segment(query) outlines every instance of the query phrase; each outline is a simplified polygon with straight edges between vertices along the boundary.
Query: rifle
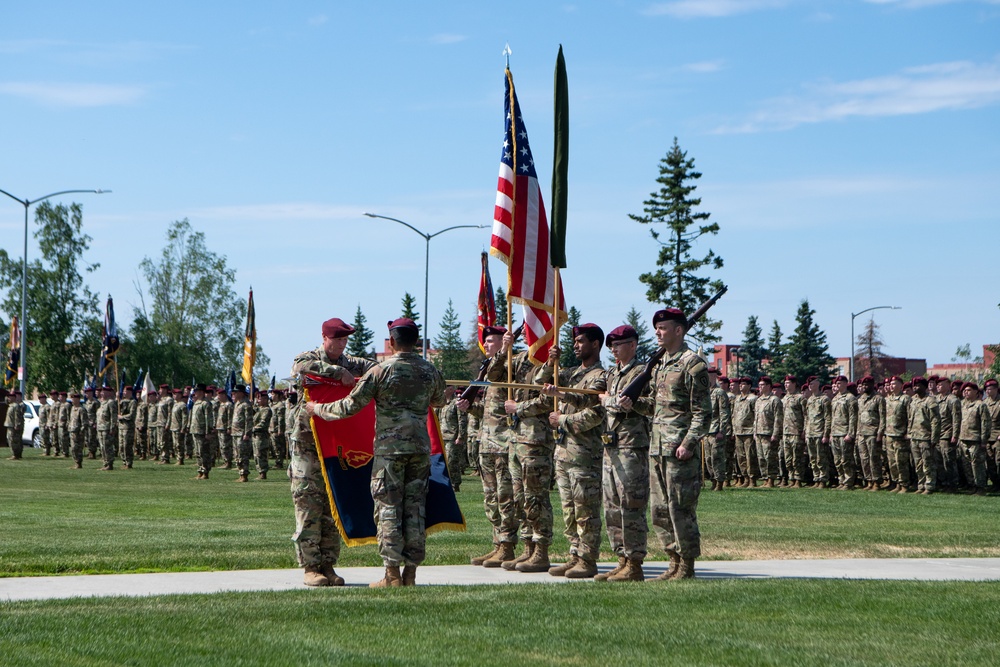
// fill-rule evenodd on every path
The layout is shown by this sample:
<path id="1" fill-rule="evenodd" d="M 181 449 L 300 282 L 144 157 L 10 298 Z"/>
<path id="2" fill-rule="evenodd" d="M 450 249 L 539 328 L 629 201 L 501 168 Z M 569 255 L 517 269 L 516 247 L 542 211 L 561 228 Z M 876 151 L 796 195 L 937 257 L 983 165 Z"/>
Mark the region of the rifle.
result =
<path id="1" fill-rule="evenodd" d="M 478 397 L 479 392 L 483 386 L 482 384 L 478 385 L 471 383 L 459 396 L 459 400 L 465 400 L 471 403 Z M 493 357 L 487 357 L 482 363 L 475 379 L 473 383 L 481 383 L 485 381 L 487 370 Z M 512 333 L 515 343 L 523 331 L 524 325 L 523 323 Z"/>
<path id="2" fill-rule="evenodd" d="M 649 383 L 654 369 L 666 352 L 665 348 L 660 347 L 648 360 L 642 372 L 629 383 L 624 390 L 619 393 L 619 397 L 628 397 L 634 404 Z M 703 317 L 708 310 L 729 290 L 724 284 L 721 289 L 712 297 L 700 305 L 698 309 L 688 319 L 687 328 L 689 328 Z"/>

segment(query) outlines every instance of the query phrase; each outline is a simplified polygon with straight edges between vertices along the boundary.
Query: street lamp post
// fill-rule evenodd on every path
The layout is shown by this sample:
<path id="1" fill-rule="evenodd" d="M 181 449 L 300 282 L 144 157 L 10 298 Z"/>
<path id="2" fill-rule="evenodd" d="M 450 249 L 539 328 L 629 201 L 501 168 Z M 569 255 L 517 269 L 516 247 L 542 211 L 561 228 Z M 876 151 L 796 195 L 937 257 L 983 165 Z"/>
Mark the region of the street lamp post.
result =
<path id="1" fill-rule="evenodd" d="M 481 229 L 486 227 L 486 225 L 455 225 L 438 231 L 432 234 L 425 233 L 412 225 L 399 219 L 367 212 L 364 215 L 371 218 L 376 218 L 388 220 L 401 224 L 415 232 L 425 239 L 426 244 L 425 257 L 425 311 L 424 313 L 425 321 L 422 350 L 424 359 L 427 359 L 428 353 L 429 327 L 429 255 L 430 241 L 435 237 L 448 231 L 464 228 L 477 228 Z"/>
<path id="2" fill-rule="evenodd" d="M 20 378 L 20 392 L 26 396 L 26 363 L 27 329 L 26 306 L 27 282 L 27 253 L 29 208 L 35 204 L 53 197 L 65 194 L 86 193 L 92 193 L 99 194 L 108 193 L 112 191 L 99 189 L 93 190 L 65 190 L 51 193 L 33 200 L 19 198 L 4 190 L 0 189 L 1 193 L 18 202 L 24 207 L 24 248 L 22 264 L 22 297 L 21 320 L 20 324 L 21 330 L 20 366 L 18 370 Z"/>
<path id="3" fill-rule="evenodd" d="M 851 382 L 855 381 L 854 367 L 855 349 L 855 344 L 854 321 L 856 317 L 867 312 L 880 309 L 892 309 L 896 310 L 902 308 L 897 306 L 876 306 L 851 314 L 851 355 L 849 363 L 849 377 Z"/>

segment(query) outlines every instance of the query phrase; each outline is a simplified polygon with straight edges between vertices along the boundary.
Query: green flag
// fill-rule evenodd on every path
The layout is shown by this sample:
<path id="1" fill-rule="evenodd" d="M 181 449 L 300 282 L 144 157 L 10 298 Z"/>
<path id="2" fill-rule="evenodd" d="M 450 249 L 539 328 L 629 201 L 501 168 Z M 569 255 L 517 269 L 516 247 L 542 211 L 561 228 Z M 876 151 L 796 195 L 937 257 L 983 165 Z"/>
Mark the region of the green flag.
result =
<path id="1" fill-rule="evenodd" d="M 554 163 L 552 179 L 552 189 L 550 230 L 550 262 L 553 267 L 566 268 L 567 264 L 565 251 L 568 166 L 569 158 L 569 127 L 568 86 L 565 63 L 561 44 L 557 56 L 555 75 L 554 106 Z"/>

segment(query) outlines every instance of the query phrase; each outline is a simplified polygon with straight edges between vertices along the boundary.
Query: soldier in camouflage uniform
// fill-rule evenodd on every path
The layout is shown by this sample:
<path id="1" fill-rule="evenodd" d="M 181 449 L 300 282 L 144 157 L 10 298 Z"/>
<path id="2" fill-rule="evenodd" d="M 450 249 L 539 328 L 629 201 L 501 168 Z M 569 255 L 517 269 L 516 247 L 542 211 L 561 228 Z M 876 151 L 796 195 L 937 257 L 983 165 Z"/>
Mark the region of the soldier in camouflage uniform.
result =
<path id="1" fill-rule="evenodd" d="M 258 479 L 262 481 L 266 480 L 269 464 L 269 453 L 271 449 L 271 441 L 269 435 L 269 430 L 272 414 L 267 393 L 261 390 L 257 395 L 257 403 L 253 412 L 252 429 L 252 447 L 258 473 Z"/>
<path id="2" fill-rule="evenodd" d="M 891 482 L 886 488 L 902 493 L 906 493 L 910 484 L 910 446 L 908 436 L 909 412 L 911 397 L 902 392 L 904 384 L 900 376 L 893 376 L 889 383 L 889 392 L 886 397 L 886 444 Z"/>
<path id="3" fill-rule="evenodd" d="M 839 489 L 846 490 L 853 490 L 856 482 L 855 453 L 858 414 L 857 400 L 848 390 L 849 380 L 844 376 L 839 376 L 835 384 L 837 393 L 831 403 L 832 420 L 831 425 L 831 447 L 839 481 Z"/>
<path id="4" fill-rule="evenodd" d="M 793 375 L 786 375 L 784 379 L 785 395 L 782 399 L 783 424 L 782 429 L 782 445 L 785 455 L 785 460 L 791 488 L 801 488 L 806 479 L 808 460 L 806 454 L 805 433 L 806 411 L 806 400 L 800 392 L 797 378 Z"/>
<path id="5" fill-rule="evenodd" d="M 763 376 L 759 379 L 758 386 L 759 393 L 754 405 L 754 434 L 758 463 L 762 476 L 766 479 L 764 487 L 774 488 L 779 474 L 778 457 L 778 451 L 783 423 L 783 407 L 780 399 L 772 393 L 773 382 L 769 376 Z"/>
<path id="6" fill-rule="evenodd" d="M 832 466 L 832 454 L 829 443 L 831 430 L 832 410 L 830 399 L 821 392 L 820 380 L 812 375 L 809 379 L 810 395 L 806 403 L 806 439 L 810 464 L 814 482 L 812 488 L 825 488 L 829 486 Z"/>
<path id="7" fill-rule="evenodd" d="M 99 441 L 97 431 L 97 413 L 100 407 L 101 402 L 94 387 L 85 387 L 83 395 L 82 407 L 87 411 L 88 419 L 88 423 L 84 432 L 84 448 L 87 450 L 89 459 L 96 460 L 99 448 Z"/>
<path id="8" fill-rule="evenodd" d="M 984 384 L 986 396 L 984 400 L 991 418 L 991 437 L 987 445 L 987 451 L 986 455 L 988 475 L 992 481 L 994 492 L 1000 487 L 1000 449 L 1000 387 L 996 379 L 989 379 Z"/>
<path id="9" fill-rule="evenodd" d="M 71 446 L 69 430 L 69 420 L 72 403 L 66 400 L 68 396 L 66 392 L 60 392 L 60 397 L 58 419 L 58 431 L 59 447 L 62 451 L 64 457 L 71 458 Z"/>
<path id="10" fill-rule="evenodd" d="M 649 500 L 649 419 L 634 410 L 624 410 L 620 405 L 620 394 L 645 368 L 636 358 L 638 335 L 633 327 L 624 324 L 611 331 L 605 341 L 616 361 L 615 366 L 607 371 L 606 379 L 607 393 L 601 396 L 601 403 L 605 410 L 603 440 L 603 493 L 605 522 L 611 546 L 618 558 L 617 567 L 610 571 L 596 575 L 594 580 L 625 581 L 641 581 L 645 578 L 642 566 L 647 553 L 648 531 L 646 516 Z M 641 395 L 650 396 L 651 388 L 647 385 Z"/>
<path id="11" fill-rule="evenodd" d="M 743 475 L 742 486 L 747 488 L 755 486 L 759 475 L 753 431 L 754 427 L 754 405 L 757 397 L 751 393 L 751 380 L 745 376 L 738 379 L 739 394 L 731 405 L 734 438 L 736 443 L 736 455 L 739 467 Z"/>
<path id="12" fill-rule="evenodd" d="M 106 386 L 101 389 L 102 399 L 96 414 L 96 421 L 98 440 L 104 465 L 100 470 L 105 471 L 111 471 L 115 460 L 117 445 L 117 435 L 116 428 L 118 411 L 113 389 Z"/>
<path id="13" fill-rule="evenodd" d="M 188 415 L 186 400 L 183 398 L 183 389 L 173 389 L 173 401 L 170 408 L 169 425 L 169 429 L 171 436 L 171 440 L 174 446 L 177 459 L 177 465 L 183 465 L 186 453 L 186 442 Z"/>
<path id="14" fill-rule="evenodd" d="M 211 443 L 208 437 L 213 426 L 211 408 L 206 398 L 207 385 L 199 383 L 193 388 L 194 400 L 189 416 L 189 431 L 193 439 L 198 466 L 196 480 L 208 480 L 214 461 Z"/>
<path id="15" fill-rule="evenodd" d="M 236 460 L 236 465 L 239 475 L 237 482 L 243 483 L 248 482 L 249 470 L 249 464 L 252 453 L 252 444 L 251 440 L 253 425 L 253 412 L 252 407 L 247 399 L 247 389 L 245 385 L 236 385 L 233 390 L 233 404 L 232 420 L 230 428 Z"/>
<path id="16" fill-rule="evenodd" d="M 730 414 L 730 418 L 728 424 L 723 427 L 727 433 L 725 446 L 726 456 L 726 473 L 725 486 L 731 487 L 733 479 L 737 477 L 741 473 L 736 455 L 736 447 L 732 424 L 732 410 L 736 395 L 733 391 L 732 383 L 728 377 L 724 376 L 719 376 L 718 381 L 719 387 L 725 392 L 728 402 Z"/>
<path id="17" fill-rule="evenodd" d="M 858 399 L 858 450 L 860 455 L 865 483 L 865 489 L 876 491 L 881 487 L 882 479 L 883 442 L 886 428 L 886 407 L 885 398 L 875 391 L 874 377 L 867 375 L 860 380 L 861 393 Z"/>
<path id="18" fill-rule="evenodd" d="M 466 412 L 467 417 L 466 430 L 465 428 L 467 446 L 466 451 L 466 456 L 473 475 L 477 476 L 481 476 L 480 465 L 480 437 L 482 429 L 480 418 L 472 411 Z"/>
<path id="19" fill-rule="evenodd" d="M 137 404 L 134 395 L 134 387 L 124 387 L 123 396 L 118 402 L 118 414 L 117 418 L 119 451 L 125 469 L 132 469 L 134 458 L 135 430 Z"/>
<path id="20" fill-rule="evenodd" d="M 457 395 L 454 387 L 447 387 L 446 392 L 446 405 L 439 410 L 439 422 L 445 447 L 449 477 L 453 489 L 459 492 L 465 465 L 465 430 L 468 419 L 467 413 L 460 411 L 457 406 Z"/>
<path id="21" fill-rule="evenodd" d="M 157 437 L 160 447 L 161 457 L 159 463 L 164 465 L 169 463 L 174 451 L 172 434 L 169 428 L 173 405 L 173 397 L 169 385 L 162 384 L 158 393 L 159 397 L 157 403 L 156 423 Z"/>
<path id="22" fill-rule="evenodd" d="M 147 460 L 149 452 L 149 433 L 148 428 L 150 400 L 148 394 L 144 397 L 141 393 L 137 393 L 136 396 L 134 440 L 135 444 L 135 453 L 139 460 Z"/>
<path id="23" fill-rule="evenodd" d="M 415 585 L 416 570 L 425 558 L 425 509 L 430 473 L 430 440 L 427 430 L 428 410 L 444 404 L 445 381 L 436 368 L 412 350 L 420 337 L 419 329 L 409 318 L 400 318 L 388 324 L 390 336 L 389 344 L 394 354 L 364 375 L 346 398 L 326 404 L 306 403 L 306 411 L 327 420 L 350 417 L 374 399 L 376 406 L 376 430 L 371 488 L 374 501 L 379 551 L 385 565 L 385 577 L 371 587 Z M 401 575 L 399 565 L 406 565 Z"/>
<path id="24" fill-rule="evenodd" d="M 978 386 L 970 381 L 963 384 L 963 392 L 961 426 L 959 437 L 963 454 L 962 459 L 966 478 L 974 489 L 975 495 L 985 495 L 987 483 L 986 450 L 992 436 L 992 419 L 987 405 L 979 398 L 980 394 Z"/>
<path id="25" fill-rule="evenodd" d="M 952 382 L 948 377 L 940 378 L 937 384 L 937 395 L 941 426 L 940 439 L 936 444 L 935 464 L 938 472 L 938 479 L 942 487 L 950 491 L 957 490 L 960 485 L 960 468 L 965 467 L 961 461 L 962 453 L 959 444 L 959 436 L 961 429 L 962 411 L 962 400 L 952 393 Z"/>
<path id="26" fill-rule="evenodd" d="M 47 429 L 49 441 L 46 446 L 45 453 L 57 457 L 60 455 L 59 432 L 60 396 L 58 391 L 52 391 L 50 394 L 50 400 L 46 416 Z"/>
<path id="27" fill-rule="evenodd" d="M 214 427 L 217 435 L 218 449 L 223 461 L 223 469 L 228 470 L 232 468 L 234 458 L 233 445 L 233 439 L 230 433 L 233 411 L 233 403 L 226 391 L 220 390 L 217 396 L 218 400 L 216 410 Z"/>
<path id="28" fill-rule="evenodd" d="M 16 390 L 7 396 L 8 406 L 5 422 L 7 441 L 12 453 L 10 460 L 21 460 L 23 451 L 23 445 L 22 438 L 24 427 L 24 415 L 25 409 L 20 390 Z"/>
<path id="29" fill-rule="evenodd" d="M 712 491 L 722 491 L 728 475 L 727 468 L 727 443 L 732 433 L 732 414 L 728 394 L 719 384 L 719 370 L 713 367 L 708 369 L 712 386 L 710 397 L 712 406 L 712 419 L 709 429 L 709 433 L 702 443 L 708 474 L 712 481 Z"/>
<path id="30" fill-rule="evenodd" d="M 637 410 L 652 416 L 650 455 L 651 514 L 654 531 L 671 561 L 670 568 L 656 579 L 661 580 L 677 580 L 695 577 L 695 560 L 701 553 L 700 532 L 697 519 L 697 506 L 701 488 L 700 443 L 708 431 L 711 419 L 710 383 L 705 362 L 685 344 L 684 339 L 688 324 L 685 314 L 678 309 L 669 308 L 654 313 L 653 322 L 658 345 L 667 352 L 654 370 L 651 383 L 654 389 L 653 398 L 638 400 Z"/>
<path id="31" fill-rule="evenodd" d="M 344 580 L 336 574 L 334 567 L 339 559 L 341 539 L 335 523 L 322 471 L 323 461 L 314 438 L 309 416 L 297 399 L 297 392 L 289 396 L 290 407 L 287 412 L 286 431 L 289 435 L 291 492 L 295 511 L 296 530 L 291 540 L 295 543 L 298 564 L 305 569 L 304 584 L 312 586 L 344 585 Z M 294 359 L 290 374 L 301 382 L 306 374 L 339 380 L 342 385 L 349 387 L 356 385 L 356 380 L 376 365 L 370 360 L 345 354 L 348 338 L 356 330 L 337 317 L 323 323 L 321 328 L 322 344 L 319 348 L 299 354 Z"/>
<path id="32" fill-rule="evenodd" d="M 563 511 L 565 534 L 570 544 L 570 558 L 565 564 L 549 568 L 550 575 L 571 578 L 589 578 L 596 575 L 601 535 L 601 497 L 603 440 L 605 411 L 597 396 L 559 391 L 557 387 L 546 385 L 544 394 L 559 397 L 559 409 L 549 414 L 549 424 L 557 430 L 555 456 L 555 476 Z M 600 354 L 604 341 L 603 331 L 597 325 L 588 323 L 573 327 L 573 351 L 580 363 L 576 368 L 561 371 L 559 385 L 606 393 L 607 387 Z M 552 346 L 549 359 L 539 379 L 546 380 L 553 376 L 552 369 L 559 356 L 559 348 Z"/>
<path id="33" fill-rule="evenodd" d="M 73 469 L 82 469 L 83 452 L 85 435 L 85 431 L 89 424 L 89 414 L 80 402 L 80 394 L 73 394 L 67 424 L 67 434 L 71 443 L 71 455 L 75 462 Z"/>
<path id="34" fill-rule="evenodd" d="M 922 377 L 917 377 L 912 380 L 914 394 L 909 401 L 907 434 L 910 442 L 911 454 L 914 460 L 918 480 L 917 491 L 926 495 L 935 492 L 937 484 L 937 474 L 934 443 L 940 441 L 940 414 L 937 400 L 928 394 L 928 381 Z M 900 493 L 905 493 L 904 488 L 901 483 Z"/>
<path id="35" fill-rule="evenodd" d="M 50 408 L 47 398 L 47 394 L 42 393 L 38 396 L 40 405 L 38 412 L 39 433 L 43 449 L 43 456 L 49 456 L 50 450 L 50 439 L 48 429 L 48 415 Z"/>
<path id="36" fill-rule="evenodd" d="M 286 406 L 284 398 L 284 392 L 280 389 L 275 389 L 271 408 L 272 412 L 269 429 L 272 450 L 276 461 L 276 467 L 282 470 L 285 466 L 285 461 L 288 457 L 287 444 L 285 428 Z"/>

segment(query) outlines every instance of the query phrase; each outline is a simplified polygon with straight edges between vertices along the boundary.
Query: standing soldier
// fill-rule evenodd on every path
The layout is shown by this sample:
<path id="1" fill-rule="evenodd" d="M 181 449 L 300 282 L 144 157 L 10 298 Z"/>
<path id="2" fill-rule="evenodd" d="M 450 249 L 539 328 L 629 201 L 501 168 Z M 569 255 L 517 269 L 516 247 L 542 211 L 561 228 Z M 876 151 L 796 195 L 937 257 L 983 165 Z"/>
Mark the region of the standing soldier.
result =
<path id="1" fill-rule="evenodd" d="M 208 480 L 213 463 L 213 452 L 208 437 L 211 426 L 211 408 L 205 398 L 206 388 L 204 384 L 198 383 L 194 389 L 194 402 L 190 411 L 189 430 L 193 439 L 198 463 L 197 480 Z"/>
<path id="2" fill-rule="evenodd" d="M 273 450 L 277 468 L 282 469 L 285 467 L 284 462 L 288 456 L 285 431 L 285 418 L 286 408 L 284 400 L 284 393 L 280 388 L 273 391 L 274 397 L 273 404 L 271 408 L 272 413 L 270 421 L 269 430 L 271 445 Z"/>
<path id="3" fill-rule="evenodd" d="M 135 453 L 140 460 L 147 460 L 149 453 L 149 433 L 148 429 L 149 417 L 149 397 L 141 395 L 141 388 L 137 387 L 135 390 L 135 398 L 136 402 L 135 411 L 135 428 L 134 432 L 135 446 Z"/>
<path id="4" fill-rule="evenodd" d="M 100 407 L 101 402 L 97 395 L 96 387 L 85 387 L 83 394 L 82 406 L 87 412 L 88 418 L 84 433 L 84 446 L 88 452 L 88 459 L 96 460 L 99 447 L 99 441 L 97 431 L 97 413 Z"/>
<path id="5" fill-rule="evenodd" d="M 61 450 L 64 457 L 67 458 L 71 457 L 70 449 L 69 422 L 70 411 L 72 406 L 71 402 L 67 400 L 68 396 L 67 392 L 59 392 L 58 433 L 58 445 L 57 449 Z"/>
<path id="6" fill-rule="evenodd" d="M 958 444 L 963 410 L 961 399 L 952 393 L 952 381 L 946 377 L 940 377 L 937 384 L 938 398 L 938 405 L 941 422 L 940 440 L 936 444 L 935 464 L 937 468 L 940 485 L 944 488 L 951 491 L 957 490 L 960 486 L 960 467 L 964 468 L 964 463 L 960 463 L 962 454 Z M 967 483 L 971 484 L 972 480 L 966 479 Z"/>
<path id="7" fill-rule="evenodd" d="M 815 376 L 809 376 L 808 381 L 810 393 L 806 406 L 806 438 L 809 457 L 814 483 L 812 488 L 825 488 L 829 486 L 830 480 L 829 473 L 832 467 L 832 459 L 830 445 L 830 439 L 832 412 L 830 399 L 822 393 L 819 379 Z"/>
<path id="8" fill-rule="evenodd" d="M 773 488 L 779 473 L 778 458 L 778 450 L 781 433 L 783 426 L 783 410 L 781 400 L 772 393 L 773 382 L 769 376 L 762 376 L 758 383 L 758 395 L 754 405 L 754 434 L 758 463 L 762 475 L 766 480 L 764 486 L 768 488 Z"/>
<path id="9" fill-rule="evenodd" d="M 797 379 L 794 375 L 786 375 L 784 379 L 784 386 L 787 394 L 782 398 L 783 431 L 782 445 L 784 449 L 786 465 L 792 488 L 801 488 L 806 479 L 808 460 L 806 456 L 805 433 L 805 427 L 807 414 L 806 399 L 802 396 Z"/>
<path id="10" fill-rule="evenodd" d="M 149 460 L 156 461 L 160 459 L 161 449 L 161 434 L 157 422 L 159 411 L 159 396 L 157 390 L 150 390 L 146 396 L 147 410 L 147 448 Z"/>
<path id="11" fill-rule="evenodd" d="M 975 489 L 974 494 L 980 496 L 985 495 L 987 482 L 986 453 L 986 445 L 990 442 L 992 433 L 992 420 L 987 405 L 979 398 L 980 394 L 978 386 L 970 381 L 963 384 L 961 428 L 959 435 L 962 451 L 962 458 L 966 478 Z"/>
<path id="12" fill-rule="evenodd" d="M 1000 487 L 1000 387 L 996 379 L 989 379 L 983 384 L 986 395 L 984 401 L 991 417 L 991 436 L 987 446 L 987 459 L 988 473 L 992 481 L 994 492 Z"/>
<path id="13" fill-rule="evenodd" d="M 269 427 L 272 415 L 272 411 L 269 405 L 267 393 L 260 390 L 257 395 L 257 405 L 253 413 L 252 424 L 252 447 L 258 473 L 258 479 L 262 481 L 266 480 L 269 464 L 268 460 L 270 449 Z"/>
<path id="14" fill-rule="evenodd" d="M 39 396 L 40 407 L 38 411 L 39 434 L 40 434 L 43 447 L 43 456 L 50 456 L 51 441 L 48 423 L 49 415 L 51 409 L 47 398 L 47 394 L 41 393 Z"/>
<path id="15" fill-rule="evenodd" d="M 601 535 L 601 489 L 603 442 L 605 412 L 596 396 L 564 392 L 551 385 L 546 385 L 542 393 L 559 398 L 559 408 L 549 414 L 549 423 L 557 432 L 555 454 L 555 476 L 563 511 L 565 534 L 570 544 L 570 557 L 565 564 L 549 568 L 550 575 L 571 578 L 590 578 L 596 575 Z M 599 356 L 604 342 L 604 332 L 595 324 L 588 323 L 573 327 L 573 350 L 581 365 L 561 373 L 559 385 L 606 393 L 605 373 Z M 552 346 L 541 379 L 552 377 L 552 369 L 559 354 L 558 347 Z"/>
<path id="16" fill-rule="evenodd" d="M 858 399 L 858 450 L 860 455 L 865 483 L 864 489 L 875 491 L 880 489 L 882 481 L 883 440 L 886 428 L 886 405 L 885 398 L 875 391 L 874 377 L 867 375 L 860 380 L 861 394 Z"/>
<path id="17" fill-rule="evenodd" d="M 237 482 L 243 483 L 248 482 L 249 468 L 249 463 L 252 453 L 252 445 L 251 438 L 253 426 L 253 410 L 247 399 L 247 389 L 245 385 L 236 385 L 233 389 L 233 403 L 232 422 L 230 428 L 239 476 Z"/>
<path id="18" fill-rule="evenodd" d="M 911 455 L 914 461 L 918 480 L 917 491 L 929 496 L 936 489 L 937 480 L 934 443 L 940 440 L 940 416 L 938 401 L 928 394 L 928 381 L 922 377 L 917 377 L 912 380 L 914 394 L 909 403 L 907 432 L 910 441 Z M 905 493 L 905 487 L 901 486 L 900 493 Z"/>
<path id="19" fill-rule="evenodd" d="M 335 573 L 334 567 L 339 559 L 341 540 L 333 515 L 322 470 L 323 462 L 314 437 L 309 415 L 298 401 L 298 395 L 294 391 L 290 393 L 291 408 L 287 412 L 286 431 L 290 439 L 290 459 L 289 473 L 297 529 L 291 539 L 295 544 L 298 564 L 305 569 L 304 584 L 311 586 L 341 586 L 345 581 Z M 321 325 L 322 342 L 321 347 L 296 355 L 290 374 L 302 383 L 305 373 L 339 381 L 345 388 L 354 386 L 358 378 L 374 367 L 375 363 L 366 358 L 345 354 L 349 336 L 355 332 L 355 328 L 338 318 L 331 318 Z"/>
<path id="20" fill-rule="evenodd" d="M 51 456 L 58 457 L 61 452 L 59 441 L 59 417 L 61 409 L 61 403 L 58 391 L 51 391 L 49 395 L 50 397 L 50 403 L 46 418 L 47 426 L 51 448 Z M 50 451 L 47 447 L 46 452 Z"/>
<path id="21" fill-rule="evenodd" d="M 632 326 L 624 325 L 616 328 L 608 334 L 605 341 L 616 361 L 615 366 L 608 370 L 606 379 L 607 393 L 601 396 L 601 403 L 605 409 L 603 466 L 603 490 L 605 522 L 611 546 L 618 558 L 618 566 L 609 572 L 596 575 L 594 580 L 625 581 L 641 581 L 645 578 L 642 566 L 648 550 L 648 529 L 646 515 L 649 502 L 649 419 L 634 410 L 625 410 L 620 405 L 620 394 L 644 369 L 644 365 L 637 361 L 638 334 Z M 649 396 L 651 390 L 648 384 L 641 395 Z"/>
<path id="22" fill-rule="evenodd" d="M 118 402 L 118 416 L 117 421 L 119 450 L 125 469 L 133 469 L 135 428 L 137 412 L 134 388 L 126 386 L 123 391 L 123 396 Z"/>
<path id="23" fill-rule="evenodd" d="M 756 486 L 757 475 L 753 472 L 758 468 L 756 460 L 756 451 L 754 441 L 754 405 L 757 398 L 750 392 L 751 386 L 751 380 L 747 377 L 738 378 L 739 394 L 731 406 L 732 411 L 733 431 L 736 444 L 736 453 L 737 461 L 743 475 L 741 486 L 749 488 Z"/>
<path id="24" fill-rule="evenodd" d="M 858 412 L 856 399 L 848 390 L 849 380 L 844 376 L 839 376 L 835 383 L 837 393 L 832 401 L 831 447 L 839 481 L 838 489 L 853 490 L 856 482 L 855 455 L 855 443 L 857 431 Z"/>
<path id="25" fill-rule="evenodd" d="M 468 420 L 468 415 L 457 408 L 457 393 L 454 387 L 447 387 L 445 394 L 446 405 L 439 410 L 439 421 L 444 442 L 449 478 L 454 491 L 459 492 L 465 465 L 465 443 L 464 430 Z"/>
<path id="26" fill-rule="evenodd" d="M 350 417 L 374 399 L 376 406 L 376 431 L 371 488 L 375 509 L 379 550 L 385 566 L 385 578 L 369 586 L 376 587 L 415 585 L 416 569 L 425 559 L 425 510 L 430 472 L 430 440 L 427 430 L 428 408 L 443 406 L 445 382 L 436 368 L 412 350 L 421 337 L 417 326 L 409 318 L 400 318 L 388 324 L 390 334 L 389 345 L 394 354 L 365 374 L 346 398 L 326 404 L 307 403 L 305 412 L 329 420 Z M 406 566 L 400 574 L 400 565 Z"/>
<path id="27" fill-rule="evenodd" d="M 89 414 L 81 404 L 81 395 L 75 392 L 71 397 L 73 402 L 69 406 L 69 412 L 67 418 L 67 436 L 71 444 L 72 456 L 75 462 L 74 469 L 82 469 L 83 452 L 85 435 L 85 430 L 89 424 Z"/>
<path id="28" fill-rule="evenodd" d="M 96 414 L 98 440 L 104 465 L 100 470 L 105 471 L 112 471 L 116 453 L 116 437 L 115 427 L 118 415 L 117 402 L 114 398 L 114 390 L 105 384 L 102 388 L 102 399 Z"/>
<path id="29" fill-rule="evenodd" d="M 718 378 L 718 385 L 726 394 L 729 406 L 730 414 L 729 422 L 726 426 L 728 434 L 725 439 L 726 467 L 726 473 L 725 486 L 731 487 L 733 478 L 740 474 L 736 456 L 735 439 L 733 432 L 733 428 L 732 411 L 736 396 L 732 389 L 732 384 L 729 378 L 723 375 Z"/>
<path id="30" fill-rule="evenodd" d="M 8 394 L 8 406 L 5 423 L 8 444 L 11 449 L 12 453 L 10 460 L 22 460 L 23 446 L 22 438 L 24 427 L 24 413 L 25 409 L 20 390 L 14 390 L 12 394 Z"/>
<path id="31" fill-rule="evenodd" d="M 218 464 L 219 444 L 215 427 L 216 421 L 216 414 L 218 410 L 218 404 L 216 398 L 216 387 L 213 385 L 208 385 L 205 390 L 206 413 L 208 426 L 206 436 L 206 441 L 210 451 L 210 463 L 213 468 Z"/>
<path id="32" fill-rule="evenodd" d="M 157 425 L 158 439 L 160 443 L 161 453 L 161 457 L 160 464 L 169 464 L 171 458 L 174 454 L 173 434 L 170 430 L 170 422 L 174 404 L 172 392 L 169 385 L 164 384 L 160 386 L 157 413 Z"/>
<path id="33" fill-rule="evenodd" d="M 889 392 L 886 397 L 886 446 L 891 481 L 886 488 L 891 491 L 898 485 L 897 493 L 906 493 L 910 484 L 910 448 L 908 436 L 910 396 L 903 393 L 904 384 L 900 376 L 893 376 L 889 382 Z"/>
<path id="34" fill-rule="evenodd" d="M 708 369 L 710 382 L 712 386 L 710 397 L 712 406 L 712 420 L 709 428 L 709 432 L 702 444 L 704 457 L 707 465 L 708 473 L 712 480 L 712 491 L 722 491 L 728 474 L 727 467 L 727 443 L 732 433 L 732 421 L 731 406 L 727 392 L 720 385 L 719 371 L 712 367 Z"/>
<path id="35" fill-rule="evenodd" d="M 653 315 L 653 323 L 658 345 L 665 350 L 665 355 L 654 370 L 652 381 L 654 389 L 653 397 L 639 400 L 638 407 L 652 414 L 650 457 L 651 516 L 654 530 L 670 559 L 670 568 L 660 579 L 678 580 L 695 577 L 695 559 L 701 555 L 700 532 L 697 519 L 697 506 L 701 488 L 700 443 L 708 431 L 711 415 L 710 387 L 706 363 L 683 342 L 689 324 L 685 315 L 680 309 L 668 308 Z M 630 407 L 631 401 L 622 401 L 624 408 Z"/>
<path id="36" fill-rule="evenodd" d="M 187 414 L 187 406 L 183 396 L 183 390 L 178 388 L 173 390 L 173 400 L 170 408 L 169 427 L 171 434 L 171 440 L 175 448 L 177 459 L 177 465 L 183 465 L 186 452 Z"/>
<path id="37" fill-rule="evenodd" d="M 223 462 L 223 469 L 228 470 L 232 468 L 234 456 L 233 449 L 233 440 L 230 433 L 233 411 L 233 404 L 229 396 L 223 389 L 217 392 L 218 402 L 216 408 L 214 427 L 216 431 L 219 449 Z"/>

